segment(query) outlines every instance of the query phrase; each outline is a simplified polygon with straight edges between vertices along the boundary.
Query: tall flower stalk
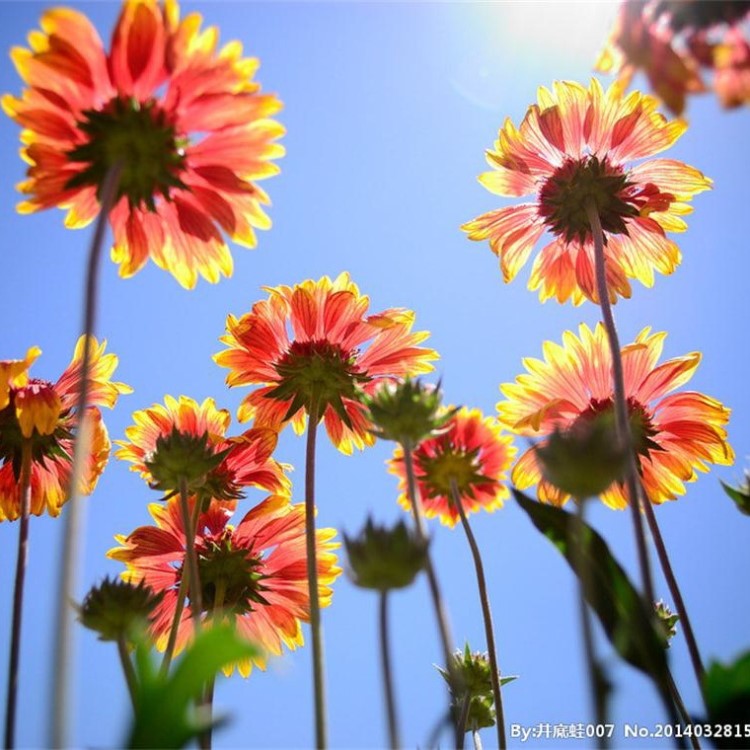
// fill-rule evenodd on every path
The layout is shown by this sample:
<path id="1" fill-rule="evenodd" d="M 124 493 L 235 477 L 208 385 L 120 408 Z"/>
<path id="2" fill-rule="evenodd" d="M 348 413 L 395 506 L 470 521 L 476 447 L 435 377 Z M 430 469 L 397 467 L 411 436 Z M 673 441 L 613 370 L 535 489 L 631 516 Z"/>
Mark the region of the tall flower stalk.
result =
<path id="1" fill-rule="evenodd" d="M 504 713 L 500 680 L 500 673 L 495 640 L 493 623 L 489 597 L 481 554 L 462 503 L 456 478 L 452 477 L 450 481 L 451 487 L 451 496 L 460 516 L 461 522 L 469 544 L 474 563 L 483 617 L 490 667 L 490 673 L 495 704 L 498 747 L 504 750 L 507 746 Z"/>
<path id="2" fill-rule="evenodd" d="M 317 395 L 312 395 L 310 402 L 308 417 L 305 468 L 305 527 L 307 580 L 310 599 L 310 621 L 312 646 L 315 728 L 316 747 L 320 749 L 327 747 L 328 741 L 323 635 L 318 596 L 318 572 L 315 540 L 316 536 L 315 473 L 317 428 L 319 420 L 319 401 Z"/>
<path id="3" fill-rule="evenodd" d="M 28 555 L 28 538 L 31 501 L 31 440 L 27 438 L 22 441 L 21 452 L 21 465 L 19 485 L 19 493 L 21 501 L 18 544 L 13 599 L 13 604 L 5 721 L 4 747 L 9 750 L 15 747 L 15 737 L 17 706 L 18 682 L 25 578 Z"/>
<path id="4" fill-rule="evenodd" d="M 600 217 L 594 202 L 589 198 L 583 206 L 591 228 L 594 247 L 595 271 L 598 297 L 611 355 L 616 432 L 618 441 L 628 452 L 625 477 L 640 569 L 642 584 L 646 601 L 651 603 L 656 601 L 650 564 L 643 525 L 639 487 L 640 483 L 631 434 L 627 400 L 626 401 L 621 349 L 610 302 L 610 292 L 607 282 L 604 249 L 604 238 Z"/>

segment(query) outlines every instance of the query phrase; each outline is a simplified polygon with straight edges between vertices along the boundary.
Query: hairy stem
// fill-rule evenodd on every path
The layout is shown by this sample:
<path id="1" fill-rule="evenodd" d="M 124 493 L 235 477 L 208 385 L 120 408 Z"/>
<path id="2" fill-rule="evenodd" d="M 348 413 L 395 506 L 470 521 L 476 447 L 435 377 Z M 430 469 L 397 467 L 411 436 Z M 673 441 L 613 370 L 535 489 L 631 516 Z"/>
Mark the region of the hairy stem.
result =
<path id="1" fill-rule="evenodd" d="M 132 706 L 135 706 L 135 700 L 137 688 L 137 679 L 134 667 L 130 657 L 127 644 L 123 635 L 120 635 L 117 640 L 118 653 L 125 678 Z"/>
<path id="2" fill-rule="evenodd" d="M 380 591 L 379 626 L 381 657 L 381 661 L 387 716 L 389 741 L 391 750 L 397 750 L 400 746 L 400 740 L 395 698 L 390 649 L 390 643 L 388 625 L 388 590 Z"/>
<path id="3" fill-rule="evenodd" d="M 625 387 L 621 349 L 610 302 L 606 274 L 606 266 L 604 252 L 604 237 L 600 219 L 593 201 L 589 200 L 584 207 L 591 226 L 594 245 L 597 292 L 611 353 L 614 390 L 615 416 L 617 434 L 621 445 L 626 447 L 628 451 L 626 482 L 630 510 L 634 528 L 640 569 L 645 598 L 652 605 L 655 600 L 653 582 L 642 520 L 638 488 L 639 478 L 635 455 L 632 449 L 632 439 Z"/>
<path id="4" fill-rule="evenodd" d="M 80 388 L 76 410 L 78 427 L 74 444 L 72 466 L 64 527 L 58 588 L 54 652 L 52 674 L 52 715 L 50 729 L 50 747 L 67 748 L 73 689 L 72 671 L 73 657 L 73 614 L 71 606 L 75 593 L 79 557 L 82 553 L 82 512 L 78 495 L 78 489 L 90 440 L 85 427 L 85 411 L 88 402 L 91 348 L 91 338 L 94 334 L 97 303 L 97 280 L 108 215 L 115 202 L 122 165 L 119 163 L 109 169 L 102 186 L 100 201 L 100 210 L 89 251 L 86 275 L 83 325 L 84 349 L 81 367 Z"/>
<path id="5" fill-rule="evenodd" d="M 439 630 L 445 664 L 453 685 L 458 684 L 455 673 L 452 656 L 453 648 L 453 638 L 451 633 L 446 610 L 440 590 L 436 574 L 432 562 L 432 558 L 428 547 L 425 564 L 425 571 L 427 575 L 429 586 Z M 407 492 L 413 515 L 418 539 L 426 545 L 429 541 L 426 529 L 426 525 L 417 493 L 416 480 L 413 461 L 412 445 L 406 443 L 402 445 L 407 479 Z M 455 745 L 458 750 L 463 750 L 465 732 L 461 730 L 458 721 L 454 727 L 455 735 Z"/>
<path id="6" fill-rule="evenodd" d="M 312 642 L 316 747 L 321 750 L 327 746 L 327 725 L 324 662 L 323 639 L 318 588 L 315 509 L 315 476 L 316 440 L 319 418 L 317 402 L 313 401 L 308 416 L 305 486 L 305 524 L 308 588 L 310 603 L 310 619 Z"/>
<path id="7" fill-rule="evenodd" d="M 693 669 L 702 694 L 705 673 L 698 646 L 682 595 L 671 565 L 664 541 L 659 528 L 653 508 L 648 498 L 644 498 L 644 504 L 646 516 L 660 563 L 678 614 L 682 625 Z"/>
<path id="8" fill-rule="evenodd" d="M 183 566 L 183 573 L 186 569 L 188 573 L 188 593 L 190 600 L 190 606 L 194 627 L 194 637 L 199 634 L 201 626 L 201 615 L 203 610 L 202 601 L 202 594 L 198 558 L 195 545 L 196 527 L 190 512 L 188 490 L 186 481 L 181 478 L 179 494 L 181 514 L 185 537 L 185 560 Z M 199 501 L 196 497 L 195 503 L 199 506 Z"/>
<path id="9" fill-rule="evenodd" d="M 31 443 L 29 439 L 24 439 L 21 450 L 21 467 L 19 481 L 20 516 L 15 581 L 14 585 L 10 651 L 7 690 L 5 732 L 5 748 L 9 750 L 15 746 L 15 734 L 17 707 L 18 682 L 22 626 L 23 605 L 28 549 L 29 521 L 31 501 L 31 466 L 32 462 Z"/>
<path id="10" fill-rule="evenodd" d="M 501 750 L 505 750 L 507 744 L 500 678 L 500 672 L 496 648 L 492 616 L 484 569 L 480 551 L 461 500 L 456 480 L 452 478 L 450 482 L 452 499 L 454 505 L 459 514 L 473 557 L 483 616 L 491 673 L 491 678 L 496 714 L 496 724 L 498 739 L 498 746 Z"/>

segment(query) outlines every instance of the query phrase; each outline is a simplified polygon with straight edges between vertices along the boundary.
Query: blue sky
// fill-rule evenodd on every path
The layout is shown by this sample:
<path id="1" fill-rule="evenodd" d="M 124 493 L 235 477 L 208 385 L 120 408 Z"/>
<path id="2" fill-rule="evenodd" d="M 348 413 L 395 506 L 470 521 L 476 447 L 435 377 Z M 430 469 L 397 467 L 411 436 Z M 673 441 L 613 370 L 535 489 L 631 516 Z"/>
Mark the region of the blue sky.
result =
<path id="1" fill-rule="evenodd" d="M 468 242 L 458 226 L 501 203 L 475 181 L 485 167 L 483 155 L 506 116 L 518 123 L 540 86 L 565 78 L 586 82 L 615 6 L 607 3 L 268 3 L 208 2 L 183 5 L 221 28 L 224 42 L 237 37 L 262 64 L 257 79 L 286 103 L 278 119 L 287 127 L 282 173 L 264 184 L 272 199 L 273 230 L 261 234 L 257 251 L 234 247 L 234 278 L 188 292 L 152 264 L 127 282 L 108 259 L 102 266 L 98 334 L 121 359 L 117 377 L 136 389 L 105 417 L 112 439 L 122 438 L 133 411 L 163 400 L 165 394 L 215 398 L 219 406 L 235 410 L 246 390 L 227 390 L 224 371 L 211 362 L 228 313 L 241 314 L 265 294 L 259 288 L 349 271 L 376 310 L 399 305 L 416 310 L 418 330 L 430 330 L 447 401 L 494 412 L 499 384 L 516 378 L 524 356 L 539 356 L 544 339 L 560 340 L 563 330 L 599 320 L 597 308 L 542 304 L 525 287 L 528 269 L 507 287 L 486 244 Z M 696 197 L 688 233 L 677 237 L 685 258 L 676 273 L 616 306 L 622 342 L 630 342 L 645 325 L 668 332 L 665 357 L 700 350 L 705 357 L 689 387 L 711 394 L 733 409 L 729 439 L 738 455 L 737 467 L 715 470 L 690 487 L 686 498 L 656 509 L 705 659 L 731 659 L 748 646 L 746 581 L 748 525 L 721 491 L 717 480 L 739 481 L 750 445 L 750 396 L 746 383 L 746 291 L 750 270 L 744 231 L 749 200 L 747 110 L 726 113 L 708 96 L 689 103 L 690 128 L 668 155 L 694 165 L 714 179 L 714 190 Z M 473 523 L 488 569 L 501 668 L 521 678 L 504 690 L 507 721 L 524 725 L 590 721 L 573 577 L 556 552 L 511 502 L 499 512 L 474 516 Z M 0 358 L 21 357 L 32 344 L 43 348 L 33 374 L 56 380 L 69 361 L 79 332 L 83 267 L 90 230 L 65 231 L 59 211 L 19 217 L 14 186 L 23 176 L 16 125 L 5 117 L 0 122 L 0 219 L 2 252 Z M 340 578 L 332 607 L 324 612 L 332 746 L 377 747 L 386 743 L 376 641 L 376 598 Z M 215 740 L 223 747 L 304 747 L 313 743 L 310 652 L 305 648 L 272 661 L 267 673 L 220 682 L 216 707 L 233 718 Z M 44 745 L 60 520 L 33 518 L 21 677 L 19 746 Z M 423 745 L 444 704 L 444 690 L 434 666 L 441 656 L 424 580 L 392 598 L 392 621 L 398 694 L 405 746 Z M 392 447 L 384 443 L 347 458 L 321 439 L 318 487 L 320 525 L 356 532 L 370 513 L 381 522 L 397 520 L 396 480 L 383 469 Z M 78 630 L 75 743 L 81 746 L 117 746 L 122 740 L 128 705 L 114 648 Z M 150 521 L 146 506 L 157 499 L 124 463 L 112 460 L 88 505 L 81 591 L 121 567 L 104 557 L 114 538 Z M 483 648 L 483 628 L 468 548 L 462 534 L 434 525 L 433 548 L 458 644 Z M 625 721 L 649 726 L 664 719 L 652 688 L 639 674 L 619 663 L 601 640 L 616 686 L 612 709 L 619 737 Z M 596 504 L 589 516 L 630 571 L 636 570 L 630 518 Z M 36 2 L 1 2 L 0 50 L 22 43 L 46 6 Z M 7 643 L 17 526 L 0 524 L 0 642 Z M 670 651 L 675 676 L 691 712 L 701 708 L 683 639 L 678 636 Z M 302 502 L 304 441 L 284 433 L 277 458 L 294 465 L 295 501 Z M 119 7 L 115 2 L 79 3 L 107 40 Z M 18 93 L 22 85 L 7 56 L 0 66 L 0 91 Z M 668 591 L 660 578 L 656 589 L 668 600 Z M 6 673 L 7 653 L 1 652 L 0 673 Z M 263 499 L 256 492 L 243 507 Z"/>

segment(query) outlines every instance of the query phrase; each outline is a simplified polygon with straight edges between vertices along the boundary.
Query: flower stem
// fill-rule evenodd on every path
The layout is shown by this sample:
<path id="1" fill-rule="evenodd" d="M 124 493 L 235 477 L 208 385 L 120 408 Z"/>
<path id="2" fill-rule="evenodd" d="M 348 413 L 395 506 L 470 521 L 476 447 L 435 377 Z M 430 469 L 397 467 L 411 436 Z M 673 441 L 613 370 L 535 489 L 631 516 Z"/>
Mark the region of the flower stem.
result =
<path id="1" fill-rule="evenodd" d="M 382 590 L 380 594 L 379 620 L 381 648 L 381 657 L 388 726 L 389 741 L 391 750 L 397 750 L 400 746 L 398 722 L 395 700 L 388 628 L 388 590 Z"/>
<path id="2" fill-rule="evenodd" d="M 205 732 L 199 737 L 199 744 L 202 750 L 211 750 L 212 745 L 213 717 L 213 706 L 215 683 L 215 678 L 213 675 L 207 682 L 201 707 L 206 711 L 209 721 L 209 725 Z M 225 578 L 219 577 L 216 582 L 216 586 L 211 620 L 215 625 L 220 621 L 226 593 L 227 582 Z"/>
<path id="3" fill-rule="evenodd" d="M 592 200 L 588 200 L 584 206 L 591 226 L 594 246 L 597 292 L 611 353 L 614 388 L 615 416 L 617 434 L 621 445 L 628 449 L 626 484 L 636 541 L 639 563 L 645 598 L 651 607 L 655 600 L 653 583 L 642 520 L 638 488 L 639 478 L 635 455 L 632 449 L 632 438 L 625 391 L 622 355 L 609 297 L 604 250 L 604 237 L 599 215 Z"/>
<path id="4" fill-rule="evenodd" d="M 480 734 L 478 730 L 473 730 L 472 735 L 474 747 L 475 750 L 483 750 L 482 742 L 481 739 Z"/>
<path id="5" fill-rule="evenodd" d="M 188 570 L 188 584 L 191 612 L 194 625 L 194 636 L 200 632 L 201 622 L 201 615 L 203 610 L 200 578 L 197 553 L 195 545 L 196 529 L 197 524 L 194 524 L 190 513 L 187 484 L 184 479 L 180 479 L 180 503 L 186 543 L 184 568 Z M 196 497 L 195 503 L 200 506 L 200 501 Z"/>
<path id="6" fill-rule="evenodd" d="M 56 615 L 55 641 L 52 673 L 52 714 L 50 730 L 50 747 L 63 748 L 68 745 L 70 706 L 73 690 L 72 670 L 73 656 L 73 639 L 72 635 L 73 615 L 71 605 L 75 592 L 79 557 L 82 553 L 82 529 L 83 521 L 78 494 L 79 482 L 83 472 L 90 437 L 85 427 L 85 412 L 88 401 L 91 339 L 94 333 L 97 304 L 97 280 L 108 215 L 115 202 L 122 163 L 117 163 L 109 169 L 102 185 L 99 214 L 89 251 L 86 275 L 83 324 L 84 348 L 81 366 L 80 387 L 76 410 L 78 428 L 73 448 L 73 456 L 62 544 Z"/>
<path id="7" fill-rule="evenodd" d="M 452 501 L 460 517 L 473 557 L 477 580 L 486 636 L 496 714 L 496 724 L 498 739 L 498 747 L 503 750 L 507 747 L 504 714 L 500 681 L 500 671 L 497 656 L 492 616 L 483 564 L 480 551 L 461 500 L 456 480 L 452 477 L 450 481 Z"/>
<path id="8" fill-rule="evenodd" d="M 310 604 L 310 618 L 313 658 L 313 680 L 314 690 L 316 747 L 321 750 L 327 746 L 327 728 L 323 642 L 318 589 L 318 581 L 315 514 L 315 462 L 317 429 L 319 418 L 317 401 L 313 400 L 309 408 L 306 453 L 305 498 L 305 523 L 308 589 Z"/>
<path id="9" fill-rule="evenodd" d="M 425 571 L 427 575 L 432 599 L 439 630 L 446 668 L 451 678 L 451 684 L 457 684 L 452 656 L 453 646 L 453 640 L 446 611 L 433 565 L 431 555 L 428 548 L 425 564 Z M 402 444 L 407 480 L 407 492 L 413 515 L 418 539 L 426 545 L 429 541 L 421 506 L 417 494 L 416 482 L 413 461 L 412 446 L 407 443 Z M 458 750 L 462 750 L 464 743 L 464 733 L 461 729 L 458 721 L 454 726 L 455 736 L 455 745 Z"/>
<path id="10" fill-rule="evenodd" d="M 117 639 L 117 644 L 118 652 L 132 705 L 135 706 L 135 699 L 137 687 L 137 680 L 135 672 L 124 637 L 121 634 Z"/>
<path id="11" fill-rule="evenodd" d="M 592 573 L 588 551 L 588 540 L 585 533 L 584 513 L 585 499 L 581 498 L 576 500 L 577 510 L 575 517 L 575 553 L 578 558 L 579 580 L 579 607 L 584 646 L 584 652 L 586 665 L 589 676 L 596 725 L 604 726 L 607 722 L 607 694 L 609 690 L 609 685 L 601 665 L 596 656 L 594 637 L 590 614 L 587 602 L 587 594 L 591 591 L 592 579 Z M 601 740 L 601 747 L 606 748 L 609 744 L 605 736 Z"/>
<path id="12" fill-rule="evenodd" d="M 21 451 L 21 465 L 19 481 L 20 517 L 12 618 L 6 709 L 5 736 L 5 748 L 9 750 L 15 746 L 15 733 L 18 683 L 25 577 L 28 554 L 28 541 L 31 498 L 31 466 L 32 462 L 31 443 L 29 439 L 23 439 Z"/>
<path id="13" fill-rule="evenodd" d="M 654 511 L 649 500 L 645 498 L 644 506 L 647 520 L 662 569 L 677 610 L 683 629 L 693 669 L 703 696 L 703 682 L 705 673 L 698 646 L 682 595 L 671 565 L 664 541 L 660 531 Z"/>
<path id="14" fill-rule="evenodd" d="M 161 667 L 161 672 L 163 676 L 168 673 L 174 653 L 188 588 L 189 576 L 186 566 L 183 566 L 183 573 L 181 576 L 177 594 L 177 598 L 173 620 L 170 629 L 168 641 Z M 200 502 L 196 502 L 193 510 L 192 527 L 197 529 L 197 524 L 200 513 L 201 506 Z M 172 492 L 170 497 L 177 493 Z"/>

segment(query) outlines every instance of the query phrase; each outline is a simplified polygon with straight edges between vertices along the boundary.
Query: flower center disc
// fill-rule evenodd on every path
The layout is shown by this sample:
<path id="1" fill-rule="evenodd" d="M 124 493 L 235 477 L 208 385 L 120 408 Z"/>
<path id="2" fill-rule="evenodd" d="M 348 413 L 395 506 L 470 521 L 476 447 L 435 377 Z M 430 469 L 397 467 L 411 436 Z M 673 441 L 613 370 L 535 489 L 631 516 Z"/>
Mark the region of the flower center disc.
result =
<path id="1" fill-rule="evenodd" d="M 629 198 L 628 189 L 630 185 L 621 170 L 610 165 L 606 158 L 600 159 L 594 156 L 589 156 L 579 160 L 569 159 L 555 171 L 542 187 L 539 194 L 540 212 L 545 223 L 552 232 L 569 243 L 577 239 L 581 244 L 591 238 L 591 228 L 586 209 L 587 204 L 592 204 L 599 215 L 603 231 L 615 234 L 627 234 L 625 218 L 637 216 L 639 211 Z"/>
<path id="2" fill-rule="evenodd" d="M 421 479 L 428 490 L 429 497 L 444 496 L 451 499 L 452 493 L 452 480 L 456 483 L 459 494 L 472 494 L 472 485 L 490 481 L 477 472 L 476 451 L 468 452 L 456 452 L 448 450 L 429 457 L 418 457 L 417 461 L 424 475 Z"/>
<path id="3" fill-rule="evenodd" d="M 78 123 L 80 130 L 88 136 L 88 141 L 67 152 L 71 162 L 81 162 L 88 165 L 67 183 L 67 187 L 96 186 L 99 195 L 108 171 L 118 163 L 121 169 L 117 189 L 117 199 L 127 196 L 131 209 L 143 205 L 155 212 L 155 195 L 160 194 L 168 201 L 171 188 L 186 188 L 178 175 L 184 168 L 186 139 L 178 138 L 170 117 L 154 100 L 139 102 L 133 98 L 115 97 L 100 110 L 88 110 L 83 113 L 84 119 Z"/>

